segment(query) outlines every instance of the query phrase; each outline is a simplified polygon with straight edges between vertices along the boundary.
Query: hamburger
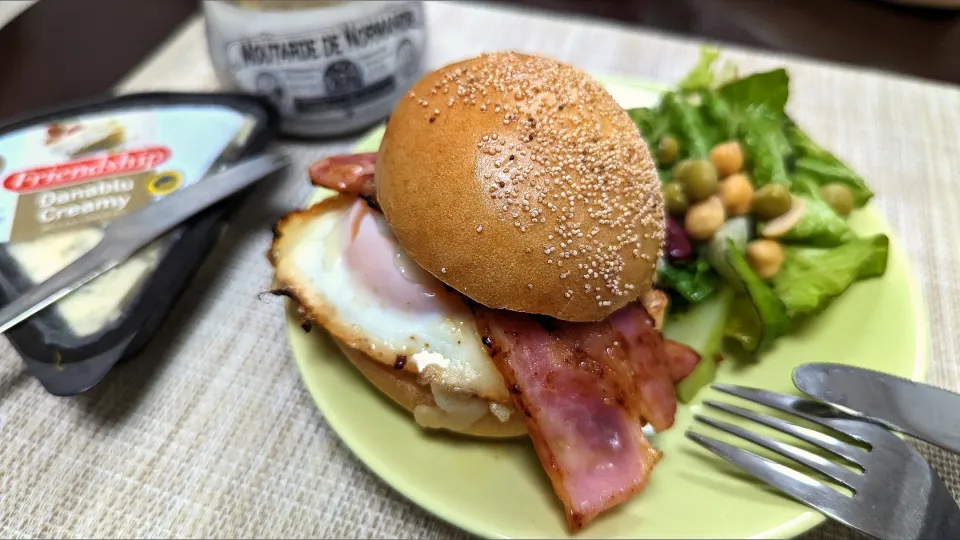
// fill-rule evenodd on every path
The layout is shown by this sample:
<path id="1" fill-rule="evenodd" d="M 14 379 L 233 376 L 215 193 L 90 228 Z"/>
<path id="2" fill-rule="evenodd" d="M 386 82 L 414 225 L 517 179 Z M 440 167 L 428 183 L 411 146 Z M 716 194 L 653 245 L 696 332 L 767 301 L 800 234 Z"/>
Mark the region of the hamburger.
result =
<path id="1" fill-rule="evenodd" d="M 309 168 L 312 182 L 337 193 L 278 221 L 269 258 L 275 269 L 275 291 L 293 298 L 305 322 L 321 326 L 335 338 L 347 357 L 376 388 L 409 412 L 422 427 L 481 437 L 530 437 L 565 511 L 569 527 L 576 531 L 600 513 L 640 492 L 661 455 L 643 436 L 643 425 L 661 431 L 672 426 L 676 405 L 673 385 L 696 364 L 695 351 L 664 340 L 658 331 L 667 298 L 653 286 L 665 235 L 665 214 L 656 167 L 635 123 L 596 80 L 572 66 L 539 56 L 507 52 L 485 54 L 438 69 L 416 83 L 391 114 L 378 152 L 330 157 Z"/>

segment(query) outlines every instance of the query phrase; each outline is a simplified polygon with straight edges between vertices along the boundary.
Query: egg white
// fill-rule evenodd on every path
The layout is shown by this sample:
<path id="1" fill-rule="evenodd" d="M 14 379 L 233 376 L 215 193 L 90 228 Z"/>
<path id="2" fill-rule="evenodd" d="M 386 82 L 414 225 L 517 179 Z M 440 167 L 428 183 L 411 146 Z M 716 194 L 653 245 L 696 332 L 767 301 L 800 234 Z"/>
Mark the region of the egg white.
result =
<path id="1" fill-rule="evenodd" d="M 430 386 L 438 407 L 444 411 L 458 410 L 475 419 L 489 411 L 504 421 L 513 413 L 509 393 L 480 340 L 470 309 L 457 293 L 447 291 L 441 282 L 409 260 L 389 231 L 384 216 L 370 210 L 364 219 L 374 219 L 385 241 L 377 247 L 390 252 L 377 254 L 396 261 L 390 268 L 431 292 L 411 303 L 388 300 L 374 289 L 378 286 L 361 277 L 345 256 L 351 236 L 344 229 L 352 226 L 351 213 L 362 211 L 363 199 L 342 195 L 323 200 L 307 210 L 291 213 L 277 224 L 277 236 L 271 253 L 277 287 L 295 298 L 301 305 L 305 316 L 321 325 L 340 341 L 379 362 L 415 374 L 421 384 Z M 433 427 L 444 422 L 436 410 L 417 410 L 414 415 L 422 425 Z"/>

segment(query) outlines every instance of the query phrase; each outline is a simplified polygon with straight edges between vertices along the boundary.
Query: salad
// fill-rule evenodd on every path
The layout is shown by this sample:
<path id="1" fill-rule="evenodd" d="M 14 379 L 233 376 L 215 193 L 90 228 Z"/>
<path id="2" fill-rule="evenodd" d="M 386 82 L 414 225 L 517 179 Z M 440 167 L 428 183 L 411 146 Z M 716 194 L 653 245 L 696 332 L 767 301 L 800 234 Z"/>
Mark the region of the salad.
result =
<path id="1" fill-rule="evenodd" d="M 695 348 L 703 358 L 694 372 L 677 385 L 677 399 L 688 403 L 699 389 L 713 381 L 721 355 L 755 360 L 781 338 L 820 313 L 857 281 L 883 276 L 886 271 L 889 239 L 884 235 L 858 236 L 848 224 L 848 217 L 869 202 L 874 195 L 861 176 L 810 138 L 785 110 L 789 95 L 789 73 L 781 69 L 739 77 L 731 64 L 718 65 L 719 50 L 704 47 L 699 62 L 674 91 L 665 93 L 657 106 L 627 110 L 655 156 L 668 214 L 667 246 L 658 268 L 658 286 L 671 296 L 670 311 L 664 325 L 664 336 Z"/>

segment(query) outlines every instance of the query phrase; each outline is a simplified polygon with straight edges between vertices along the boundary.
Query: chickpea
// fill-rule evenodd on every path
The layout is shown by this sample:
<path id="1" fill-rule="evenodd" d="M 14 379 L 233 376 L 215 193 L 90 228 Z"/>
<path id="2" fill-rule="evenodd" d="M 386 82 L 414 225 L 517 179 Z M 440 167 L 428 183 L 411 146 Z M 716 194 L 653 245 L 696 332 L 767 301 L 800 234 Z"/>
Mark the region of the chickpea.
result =
<path id="1" fill-rule="evenodd" d="M 762 279 L 769 279 L 775 276 L 779 271 L 784 259 L 784 253 L 780 244 L 774 240 L 764 239 L 757 239 L 747 243 L 746 254 L 747 262 L 757 275 Z"/>
<path id="2" fill-rule="evenodd" d="M 695 240 L 706 240 L 713 236 L 724 224 L 726 217 L 723 204 L 719 197 L 713 196 L 706 200 L 691 206 L 685 216 L 684 227 L 689 236 Z"/>
<path id="3" fill-rule="evenodd" d="M 709 158 L 719 173 L 720 177 L 726 177 L 741 171 L 744 163 L 744 158 L 741 146 L 737 141 L 728 141 L 717 145 L 712 148 L 709 153 Z"/>
<path id="4" fill-rule="evenodd" d="M 719 195 L 724 205 L 728 215 L 735 216 L 746 215 L 751 211 L 751 207 L 754 190 L 752 185 L 748 178 L 743 173 L 738 173 L 730 176 L 723 180 L 719 186 Z"/>

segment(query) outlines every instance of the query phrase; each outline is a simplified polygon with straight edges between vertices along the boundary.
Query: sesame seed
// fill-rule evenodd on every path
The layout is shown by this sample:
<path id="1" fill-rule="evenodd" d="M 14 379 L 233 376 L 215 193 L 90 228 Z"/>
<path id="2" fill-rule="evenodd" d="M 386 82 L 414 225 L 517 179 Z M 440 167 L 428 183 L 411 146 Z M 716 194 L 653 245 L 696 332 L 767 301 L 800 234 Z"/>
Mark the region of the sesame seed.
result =
<path id="1" fill-rule="evenodd" d="M 482 225 L 478 225 L 476 228 L 476 231 L 479 233 L 483 231 L 483 227 Z"/>
<path id="2" fill-rule="evenodd" d="M 577 266 L 587 292 L 595 290 L 599 306 L 612 305 L 612 300 L 635 290 L 632 284 L 623 283 L 622 276 L 627 269 L 646 264 L 652 269 L 656 261 L 645 253 L 663 250 L 663 203 L 659 193 L 659 184 L 641 138 L 627 115 L 596 82 L 571 67 L 538 57 L 520 57 L 511 53 L 484 54 L 468 68 L 460 67 L 445 70 L 435 89 L 448 87 L 467 106 L 476 106 L 485 112 L 492 108 L 503 125 L 504 141 L 500 141 L 496 132 L 479 138 L 477 156 L 490 171 L 497 169 L 495 178 L 484 174 L 491 198 L 503 212 L 497 219 L 512 223 L 523 232 L 539 224 L 551 245 L 544 245 L 544 260 L 549 264 Z M 434 107 L 428 119 L 433 123 L 440 111 Z M 429 107 L 428 99 L 420 99 L 419 105 Z M 530 75 L 535 73 L 538 83 L 532 83 Z M 453 106 L 453 100 L 448 95 L 447 104 Z M 552 108 L 565 113 L 556 115 Z"/>

